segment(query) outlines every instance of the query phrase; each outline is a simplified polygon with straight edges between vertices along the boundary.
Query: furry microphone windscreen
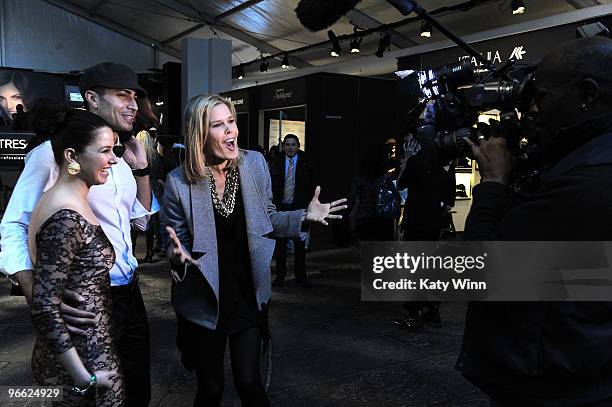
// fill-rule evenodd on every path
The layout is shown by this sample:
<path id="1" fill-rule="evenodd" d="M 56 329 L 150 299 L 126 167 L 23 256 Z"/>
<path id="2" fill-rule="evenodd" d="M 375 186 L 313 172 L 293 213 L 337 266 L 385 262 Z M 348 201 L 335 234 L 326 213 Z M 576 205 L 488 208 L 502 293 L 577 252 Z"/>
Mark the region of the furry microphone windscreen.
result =
<path id="1" fill-rule="evenodd" d="M 298 18 L 304 27 L 314 32 L 324 29 L 332 25 L 342 16 L 355 7 L 360 0 L 301 0 L 295 10 Z"/>

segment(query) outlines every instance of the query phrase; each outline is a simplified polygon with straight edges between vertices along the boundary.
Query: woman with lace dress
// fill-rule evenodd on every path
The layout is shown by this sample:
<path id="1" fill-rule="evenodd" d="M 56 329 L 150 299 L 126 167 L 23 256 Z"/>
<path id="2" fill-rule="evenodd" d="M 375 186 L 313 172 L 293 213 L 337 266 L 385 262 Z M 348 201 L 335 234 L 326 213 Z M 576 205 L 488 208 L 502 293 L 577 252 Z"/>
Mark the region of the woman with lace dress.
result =
<path id="1" fill-rule="evenodd" d="M 326 219 L 342 217 L 333 213 L 346 208 L 341 200 L 326 204 L 319 203 L 319 186 L 306 210 L 277 212 L 272 202 L 271 182 L 268 167 L 262 153 L 239 149 L 236 116 L 233 104 L 227 99 L 215 95 L 194 97 L 186 107 L 186 162 L 167 176 L 161 220 L 170 235 L 168 257 L 174 265 L 173 275 L 172 298 L 178 321 L 178 344 L 185 367 L 195 371 L 197 379 L 195 406 L 219 406 L 223 395 L 225 346 L 228 341 L 235 386 L 243 406 L 268 406 L 269 402 L 260 375 L 260 353 L 267 336 L 267 306 L 271 293 L 270 263 L 275 244 L 274 238 L 298 238 L 304 221 L 327 224 Z"/>
<path id="2" fill-rule="evenodd" d="M 123 383 L 119 361 L 113 342 L 111 319 L 110 277 L 108 273 L 115 261 L 115 252 L 88 204 L 87 196 L 91 186 L 105 183 L 108 176 L 108 169 L 118 161 L 113 152 L 115 136 L 104 120 L 94 114 L 80 110 L 68 111 L 60 128 L 52 138 L 53 153 L 59 168 L 59 177 L 54 186 L 44 193 L 32 214 L 29 227 L 29 251 L 35 264 L 31 315 L 38 334 L 32 357 L 32 367 L 35 379 L 39 385 L 64 387 L 62 405 L 75 406 L 121 406 L 124 399 Z M 72 290 L 82 297 L 82 310 L 97 315 L 97 323 L 85 329 L 85 334 L 70 334 L 60 312 L 61 299 L 65 290 Z"/>

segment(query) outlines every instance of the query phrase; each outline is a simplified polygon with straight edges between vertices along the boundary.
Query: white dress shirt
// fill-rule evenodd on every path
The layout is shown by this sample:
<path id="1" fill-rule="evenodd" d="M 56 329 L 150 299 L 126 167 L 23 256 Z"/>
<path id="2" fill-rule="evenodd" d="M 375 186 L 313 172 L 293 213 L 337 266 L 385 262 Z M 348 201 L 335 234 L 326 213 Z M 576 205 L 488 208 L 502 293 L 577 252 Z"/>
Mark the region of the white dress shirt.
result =
<path id="1" fill-rule="evenodd" d="M 121 286 L 129 283 L 138 265 L 136 258 L 132 255 L 132 245 L 130 230 L 132 225 L 139 230 L 145 231 L 150 215 L 160 210 L 156 197 L 152 196 L 151 211 L 147 211 L 136 198 L 137 186 L 130 167 L 123 159 L 119 159 L 117 164 L 113 165 L 109 171 L 109 176 L 105 184 L 92 186 L 88 196 L 90 207 L 99 220 L 103 230 L 115 249 L 116 257 L 115 263 L 110 272 L 111 286 Z M 25 167 L 19 178 L 0 224 L 0 272 L 10 276 L 21 270 L 32 270 L 34 267 L 28 251 L 28 227 L 31 215 L 43 192 L 53 186 L 58 177 L 58 168 L 55 162 L 50 141 L 46 141 L 31 151 L 25 158 Z"/>

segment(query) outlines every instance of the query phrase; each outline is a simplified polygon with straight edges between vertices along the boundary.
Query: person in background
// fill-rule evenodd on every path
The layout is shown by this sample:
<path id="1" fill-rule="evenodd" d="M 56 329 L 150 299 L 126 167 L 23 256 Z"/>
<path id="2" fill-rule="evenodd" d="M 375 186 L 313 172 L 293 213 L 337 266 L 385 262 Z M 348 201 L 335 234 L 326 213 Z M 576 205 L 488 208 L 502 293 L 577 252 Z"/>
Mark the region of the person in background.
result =
<path id="1" fill-rule="evenodd" d="M 24 106 L 22 104 L 18 104 L 16 107 L 16 113 L 13 114 L 13 127 L 14 129 L 19 131 L 23 131 L 28 129 L 28 124 L 27 115 L 24 110 Z"/>
<path id="2" fill-rule="evenodd" d="M 266 156 L 267 162 L 270 164 L 276 160 L 279 154 L 279 149 L 278 145 L 274 145 L 270 146 L 268 153 Z"/>
<path id="3" fill-rule="evenodd" d="M 408 187 L 408 195 L 406 200 L 401 228 L 404 241 L 437 241 L 445 224 L 445 220 L 450 208 L 455 204 L 455 176 L 454 167 L 442 159 L 439 151 L 434 141 L 428 138 L 416 139 L 411 133 L 405 137 L 404 154 L 398 180 L 398 188 Z M 439 310 L 440 301 L 413 301 L 404 303 L 404 308 L 408 310 L 408 314 L 404 317 L 392 321 L 396 326 L 407 329 L 422 328 L 425 322 L 437 324 L 441 322 L 441 318 Z"/>
<path id="4" fill-rule="evenodd" d="M 359 175 L 353 180 L 348 197 L 348 206 L 350 211 L 356 211 L 356 228 L 360 241 L 394 241 L 394 235 L 396 218 L 383 213 L 379 209 L 379 199 L 385 199 L 379 195 L 384 191 L 390 191 L 396 202 L 396 206 L 399 212 L 399 195 L 394 185 L 387 166 L 388 150 L 379 147 L 369 149 L 360 167 Z"/>
<path id="5" fill-rule="evenodd" d="M 186 106 L 186 160 L 184 165 L 171 172 L 167 178 L 161 221 L 167 228 L 171 242 L 167 253 L 173 267 L 172 302 L 177 315 L 178 329 L 177 341 L 185 368 L 195 370 L 198 386 L 194 406 L 219 406 L 222 400 L 224 384 L 224 359 L 226 344 L 229 340 L 230 354 L 234 383 L 243 406 L 269 406 L 269 401 L 260 376 L 260 353 L 267 336 L 267 309 L 271 294 L 270 262 L 275 244 L 273 237 L 296 238 L 309 222 L 327 223 L 327 219 L 340 219 L 335 213 L 346 208 L 344 199 L 326 204 L 319 203 L 320 186 L 316 190 L 307 208 L 285 212 L 277 211 L 272 201 L 271 182 L 267 163 L 259 152 L 238 149 L 238 131 L 234 106 L 228 99 L 213 95 L 193 97 Z"/>
<path id="6" fill-rule="evenodd" d="M 163 193 L 163 186 L 161 182 L 165 177 L 162 160 L 157 150 L 157 139 L 152 135 L 156 135 L 158 119 L 154 113 L 150 101 L 147 99 L 138 100 L 139 110 L 134 128 L 136 133 L 136 138 L 142 145 L 146 153 L 148 162 L 151 169 L 149 177 L 152 192 L 159 202 Z M 159 238 L 159 217 L 157 212 L 151 216 L 146 232 L 146 253 L 143 262 L 153 262 L 155 237 Z M 136 252 L 136 246 L 138 235 L 138 230 L 134 227 L 131 233 L 134 257 Z"/>
<path id="7" fill-rule="evenodd" d="M 385 145 L 387 166 L 388 171 L 394 181 L 397 179 L 399 174 L 400 168 L 399 154 L 397 154 L 397 150 L 396 141 L 394 138 L 390 138 L 385 141 Z"/>
<path id="8" fill-rule="evenodd" d="M 300 143 L 298 137 L 293 134 L 287 134 L 283 141 L 283 152 L 270 165 L 272 184 L 273 201 L 278 210 L 285 211 L 304 209 L 308 206 L 316 185 L 313 170 L 305 153 L 300 150 Z M 292 239 L 294 249 L 296 282 L 303 287 L 309 287 L 310 285 L 307 280 L 305 254 L 306 234 L 304 233 L 298 238 Z M 287 266 L 287 239 L 277 239 L 275 257 L 276 263 L 276 275 L 273 285 L 277 287 L 283 285 L 285 279 Z"/>

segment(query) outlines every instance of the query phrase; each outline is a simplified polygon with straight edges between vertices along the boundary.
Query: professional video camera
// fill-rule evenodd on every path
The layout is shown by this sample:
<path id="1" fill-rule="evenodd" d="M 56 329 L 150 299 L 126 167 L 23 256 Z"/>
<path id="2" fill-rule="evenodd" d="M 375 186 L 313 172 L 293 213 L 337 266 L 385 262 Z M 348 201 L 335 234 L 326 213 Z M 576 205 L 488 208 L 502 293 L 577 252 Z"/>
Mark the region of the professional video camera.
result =
<path id="1" fill-rule="evenodd" d="M 468 137 L 477 142 L 479 138 L 488 138 L 488 132 L 480 131 L 474 127 L 481 112 L 496 109 L 500 111 L 500 122 L 492 124 L 493 131 L 507 138 L 511 151 L 518 156 L 524 154 L 522 136 L 528 133 L 531 119 L 528 111 L 533 99 L 533 81 L 535 65 L 516 64 L 512 61 L 508 62 L 499 71 L 490 71 L 483 75 L 478 75 L 474 70 L 469 60 L 442 66 L 438 68 L 418 71 L 399 71 L 398 75 L 402 76 L 400 87 L 405 97 L 414 97 L 416 92 L 420 100 L 410 113 L 410 121 L 415 122 L 426 108 L 425 124 L 417 127 L 416 139 L 428 138 L 434 141 L 439 150 L 441 159 L 448 160 L 464 156 L 470 156 L 470 150 L 463 138 Z"/>
<path id="2" fill-rule="evenodd" d="M 427 138 L 434 141 L 439 151 L 440 160 L 446 161 L 460 157 L 471 156 L 471 151 L 463 138 L 467 137 L 476 142 L 493 134 L 506 138 L 509 149 L 517 160 L 518 168 L 529 171 L 534 170 L 534 162 L 538 161 L 535 153 L 529 161 L 530 154 L 537 151 L 538 146 L 528 143 L 533 131 L 534 115 L 529 111 L 534 102 L 534 82 L 537 63 L 525 64 L 510 60 L 497 69 L 473 49 L 447 30 L 445 34 L 472 55 L 487 68 L 481 75 L 475 72 L 469 59 L 432 69 L 396 72 L 400 78 L 400 90 L 405 98 L 414 99 L 415 93 L 421 101 L 408 113 L 409 121 L 414 123 L 426 108 L 425 124 L 418 127 L 416 133 L 417 140 Z M 599 22 L 576 28 L 576 37 L 581 38 L 599 35 L 610 37 L 610 30 Z M 500 119 L 489 126 L 476 126 L 479 114 L 493 109 L 498 109 Z M 420 15 L 430 21 L 436 20 L 421 9 Z"/>

